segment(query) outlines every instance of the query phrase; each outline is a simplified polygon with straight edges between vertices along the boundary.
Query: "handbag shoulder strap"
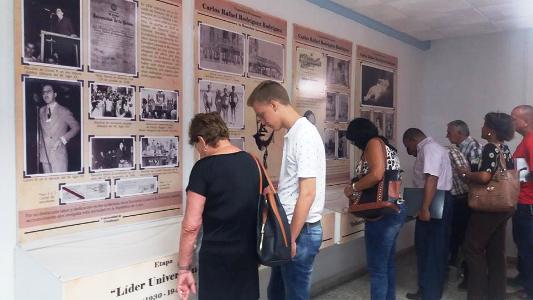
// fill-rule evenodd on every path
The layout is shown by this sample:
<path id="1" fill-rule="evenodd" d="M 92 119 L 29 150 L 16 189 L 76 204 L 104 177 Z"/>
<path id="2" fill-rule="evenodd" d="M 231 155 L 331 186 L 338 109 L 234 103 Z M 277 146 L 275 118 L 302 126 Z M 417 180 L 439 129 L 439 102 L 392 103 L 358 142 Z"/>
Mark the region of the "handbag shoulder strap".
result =
<path id="1" fill-rule="evenodd" d="M 269 187 L 273 193 L 276 193 L 276 190 L 272 183 L 272 182 L 268 173 L 263 165 L 259 159 L 254 154 L 250 153 L 249 153 L 254 159 L 256 162 L 260 171 L 260 177 L 261 175 L 260 181 L 261 185 L 260 186 L 260 190 L 262 186 L 262 175 L 264 175 L 267 180 Z"/>

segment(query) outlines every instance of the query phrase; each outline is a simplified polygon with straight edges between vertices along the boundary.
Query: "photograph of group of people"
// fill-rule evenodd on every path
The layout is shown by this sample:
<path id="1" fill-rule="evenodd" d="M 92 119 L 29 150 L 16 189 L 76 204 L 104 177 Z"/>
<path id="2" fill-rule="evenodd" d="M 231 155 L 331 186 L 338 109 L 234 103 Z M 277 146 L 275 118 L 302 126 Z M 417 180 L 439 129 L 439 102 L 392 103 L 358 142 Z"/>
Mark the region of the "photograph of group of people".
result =
<path id="1" fill-rule="evenodd" d="M 31 64 L 43 64 L 60 66 L 72 68 L 80 68 L 81 66 L 81 17 L 81 0 L 23 0 L 23 62 Z"/>
<path id="2" fill-rule="evenodd" d="M 39 64 L 78 69 L 82 68 L 83 47 L 82 30 L 83 19 L 86 13 L 82 11 L 82 0 L 23 0 L 23 26 L 22 31 L 23 37 L 22 54 L 23 62 L 29 64 Z M 133 76 L 137 75 L 137 12 L 138 4 L 131 0 L 89 0 L 89 10 L 86 15 L 89 26 L 89 65 L 91 70 L 95 71 L 121 74 Z"/>
<path id="3" fill-rule="evenodd" d="M 141 137 L 141 168 L 151 168 L 170 167 L 174 167 L 178 165 L 178 137 Z"/>
<path id="4" fill-rule="evenodd" d="M 345 94 L 338 93 L 332 92 L 327 92 L 326 97 L 326 117 L 325 122 L 348 122 L 349 114 L 349 95 Z"/>
<path id="5" fill-rule="evenodd" d="M 92 83 L 90 85 L 90 101 L 89 114 L 90 118 L 99 119 L 109 118 L 112 119 L 135 119 L 135 88 L 130 86 L 119 86 L 106 84 Z"/>
<path id="6" fill-rule="evenodd" d="M 341 130 L 329 128 L 324 129 L 324 145 L 325 149 L 326 159 L 348 159 L 348 145 L 346 135 L 346 130 Z"/>
<path id="7" fill-rule="evenodd" d="M 83 171 L 82 160 L 82 95 L 82 83 L 77 81 L 64 81 L 33 77 L 24 77 L 23 89 L 24 105 L 24 171 L 26 176 L 45 174 L 53 174 L 73 172 L 79 172 Z"/>
<path id="8" fill-rule="evenodd" d="M 395 115 L 394 111 L 390 110 L 384 111 L 380 111 L 364 109 L 365 110 L 361 110 L 360 117 L 372 121 L 377 128 L 380 135 L 382 135 L 386 138 L 392 142 L 394 142 L 395 138 Z"/>
<path id="9" fill-rule="evenodd" d="M 90 158 L 90 171 L 114 171 L 135 169 L 134 157 L 135 147 L 135 137 L 125 136 L 119 136 L 115 137 L 111 136 L 89 136 L 90 152 L 89 154 Z"/>
<path id="10" fill-rule="evenodd" d="M 141 88 L 140 91 L 141 107 L 140 118 L 141 120 L 164 121 L 171 121 L 175 122 L 178 121 L 178 103 L 179 93 L 176 91 L 161 90 L 148 88 Z"/>
<path id="11" fill-rule="evenodd" d="M 361 98 L 361 104 L 364 106 L 371 106 L 389 108 L 394 108 L 394 73 L 393 71 L 362 64 L 361 67 L 361 89 L 362 93 Z"/>
<path id="12" fill-rule="evenodd" d="M 244 34 L 223 29 L 202 23 L 199 24 L 199 68 L 201 69 L 233 74 L 243 76 L 247 71 L 249 77 L 284 81 L 285 47 L 282 45 L 252 37 L 245 38 Z M 245 42 L 247 42 L 248 52 L 245 51 Z"/>
<path id="13" fill-rule="evenodd" d="M 244 128 L 244 115 L 246 103 L 245 102 L 245 88 L 243 84 L 239 85 L 231 83 L 227 83 L 207 80 L 199 80 L 199 104 L 200 112 L 206 113 L 211 112 L 218 112 L 229 128 L 236 128 L 240 129 Z"/>

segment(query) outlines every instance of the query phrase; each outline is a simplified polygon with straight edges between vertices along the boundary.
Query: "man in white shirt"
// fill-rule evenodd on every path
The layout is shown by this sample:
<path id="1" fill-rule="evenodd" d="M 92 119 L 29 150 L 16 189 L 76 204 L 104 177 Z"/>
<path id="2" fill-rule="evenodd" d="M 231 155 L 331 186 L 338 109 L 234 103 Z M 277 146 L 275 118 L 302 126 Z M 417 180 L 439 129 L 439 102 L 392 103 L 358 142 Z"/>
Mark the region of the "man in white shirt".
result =
<path id="1" fill-rule="evenodd" d="M 417 218 L 415 232 L 415 249 L 417 257 L 418 281 L 419 291 L 413 294 L 409 293 L 405 296 L 410 299 L 439 300 L 442 296 L 443 288 L 447 266 L 450 232 L 451 234 L 452 198 L 450 191 L 452 187 L 452 170 L 448 150 L 426 135 L 418 128 L 410 128 L 403 134 L 403 142 L 408 154 L 416 157 L 413 169 L 413 176 L 414 186 L 424 189 L 423 203 Z M 431 204 L 437 190 L 446 191 L 442 217 L 441 219 L 431 218 L 430 211 Z"/>
<path id="2" fill-rule="evenodd" d="M 291 226 L 291 234 L 292 262 L 272 269 L 268 291 L 268 298 L 272 300 L 309 300 L 310 280 L 314 259 L 320 247 L 322 239 L 321 214 L 324 207 L 325 195 L 325 179 L 326 171 L 325 152 L 321 137 L 316 128 L 306 118 L 301 116 L 290 104 L 290 100 L 286 90 L 281 84 L 273 81 L 264 81 L 255 88 L 248 99 L 248 106 L 253 108 L 261 122 L 276 131 L 285 129 L 289 130 L 284 137 L 283 155 L 278 188 L 278 194 Z"/>

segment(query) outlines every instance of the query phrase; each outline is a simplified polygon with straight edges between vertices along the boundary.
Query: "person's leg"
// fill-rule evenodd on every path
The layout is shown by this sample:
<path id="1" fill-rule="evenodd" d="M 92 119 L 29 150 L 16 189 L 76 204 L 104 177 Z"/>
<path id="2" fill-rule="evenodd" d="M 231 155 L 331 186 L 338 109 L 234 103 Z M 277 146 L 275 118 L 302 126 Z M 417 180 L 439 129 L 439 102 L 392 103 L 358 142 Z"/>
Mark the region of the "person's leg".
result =
<path id="1" fill-rule="evenodd" d="M 322 241 L 322 228 L 320 224 L 312 226 L 304 225 L 296 242 L 297 246 L 296 255 L 289 264 L 281 266 L 281 270 L 284 282 L 285 282 L 285 299 L 296 300 L 306 300 L 310 299 L 310 295 L 311 275 L 313 268 L 314 259 L 318 252 Z M 275 300 L 283 299 L 284 298 L 279 298 Z M 276 298 L 270 298 L 273 300 Z"/>
<path id="2" fill-rule="evenodd" d="M 529 297 L 533 299 L 533 205 L 523 205 L 519 204 L 515 213 L 518 227 L 518 238 L 520 241 L 518 251 L 522 263 L 521 267 L 523 283 L 524 288 Z"/>
<path id="3" fill-rule="evenodd" d="M 513 239 L 517 249 L 520 249 L 520 244 L 519 246 L 520 241 L 519 234 L 519 227 L 517 218 L 518 210 L 520 206 L 517 206 L 517 212 L 513 215 L 512 220 L 512 231 Z M 522 267 L 523 263 L 521 258 L 520 255 L 520 251 L 518 251 L 517 256 L 517 264 L 516 268 L 518 272 L 518 273 L 515 278 L 510 279 L 510 283 L 511 281 L 513 286 L 514 285 L 518 284 L 521 286 L 523 283 L 523 271 Z"/>
<path id="4" fill-rule="evenodd" d="M 285 291 L 284 284 L 281 271 L 281 267 L 277 266 L 279 267 L 273 267 L 271 268 L 271 272 L 269 284 L 267 290 L 267 296 L 269 300 L 284 300 L 285 298 Z"/>
<path id="5" fill-rule="evenodd" d="M 367 221 L 365 224 L 365 240 L 367 260 L 368 271 L 370 275 L 371 286 L 371 300 L 384 300 L 386 296 L 388 284 L 388 274 L 387 269 L 388 257 L 390 250 L 390 243 L 388 235 L 389 216 L 384 216 L 381 220 L 375 221 Z"/>
<path id="6" fill-rule="evenodd" d="M 52 173 L 52 169 L 50 164 L 48 163 L 40 163 L 42 164 L 43 172 L 44 173 Z"/>
<path id="7" fill-rule="evenodd" d="M 396 291 L 395 287 L 396 277 L 395 258 L 396 250 L 396 241 L 402 226 L 405 221 L 406 216 L 407 212 L 405 204 L 399 206 L 401 210 L 398 215 L 394 215 L 390 229 L 393 234 L 392 243 L 392 247 L 390 247 L 388 258 L 388 281 L 387 294 L 385 299 L 390 300 L 396 300 Z"/>
<path id="8" fill-rule="evenodd" d="M 465 197 L 463 195 L 453 196 L 453 213 L 454 217 L 452 223 L 452 231 L 450 239 L 450 260 L 449 264 L 456 266 L 458 263 L 458 257 L 459 249 L 461 245 L 464 238 L 464 232 L 466 225 L 465 223 L 466 217 Z"/>
<path id="9" fill-rule="evenodd" d="M 489 239 L 486 251 L 488 274 L 488 295 L 490 295 L 491 299 L 498 300 L 502 300 L 505 298 L 506 282 L 505 239 L 506 233 L 505 235 L 507 221 L 510 216 L 508 213 L 495 213 L 493 217 L 493 222 L 498 224 L 495 228 L 490 239 Z"/>

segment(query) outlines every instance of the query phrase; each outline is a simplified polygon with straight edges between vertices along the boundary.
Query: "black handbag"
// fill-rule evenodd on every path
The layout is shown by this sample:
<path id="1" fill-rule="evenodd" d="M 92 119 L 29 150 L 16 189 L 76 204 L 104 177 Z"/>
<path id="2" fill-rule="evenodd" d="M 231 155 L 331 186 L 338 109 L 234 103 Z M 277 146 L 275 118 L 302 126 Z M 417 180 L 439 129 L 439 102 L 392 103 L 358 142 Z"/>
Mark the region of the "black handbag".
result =
<path id="1" fill-rule="evenodd" d="M 399 213 L 400 209 L 397 203 L 404 200 L 400 200 L 401 176 L 401 170 L 385 170 L 384 177 L 379 183 L 372 187 L 364 190 L 349 197 L 349 206 L 348 211 L 352 213 L 353 215 L 370 220 L 375 220 L 380 219 L 383 215 Z M 384 142 L 380 139 L 385 157 L 387 160 L 386 150 Z M 353 178 L 352 184 L 356 182 L 360 178 Z"/>
<path id="2" fill-rule="evenodd" d="M 259 170 L 259 191 L 257 235 L 257 252 L 260 263 L 266 266 L 278 266 L 287 263 L 291 261 L 291 239 L 290 226 L 285 212 L 274 187 L 262 163 L 254 156 L 257 165 Z M 263 182 L 263 175 L 267 180 L 269 185 L 266 193 L 262 190 Z"/>

